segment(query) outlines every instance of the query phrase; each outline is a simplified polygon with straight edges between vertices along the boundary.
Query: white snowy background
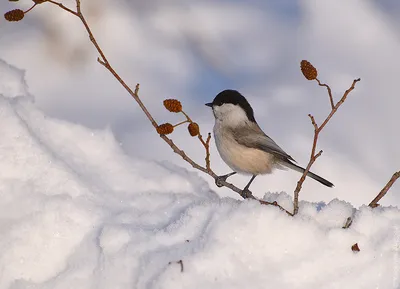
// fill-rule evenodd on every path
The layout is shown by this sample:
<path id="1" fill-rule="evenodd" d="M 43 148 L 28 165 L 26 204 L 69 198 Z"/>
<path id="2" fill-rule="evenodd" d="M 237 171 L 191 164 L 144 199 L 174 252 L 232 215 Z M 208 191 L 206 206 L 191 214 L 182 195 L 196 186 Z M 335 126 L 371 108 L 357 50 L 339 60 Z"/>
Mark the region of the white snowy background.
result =
<path id="1" fill-rule="evenodd" d="M 95 60 L 97 56 L 78 20 L 48 4 L 38 6 L 21 22 L 12 24 L 0 19 L 0 288 L 400 288 L 400 184 L 395 184 L 376 210 L 365 207 L 400 166 L 398 122 L 400 59 L 400 3 L 394 0 L 308 1 L 128 1 L 82 0 L 89 22 L 110 61 L 130 85 L 141 84 L 140 95 L 158 122 L 175 122 L 181 119 L 163 109 L 162 99 L 174 97 L 181 100 L 187 113 L 199 123 L 203 132 L 212 131 L 213 117 L 205 104 L 224 88 L 239 89 L 255 108 L 256 118 L 266 132 L 301 164 L 306 165 L 314 131 L 306 114 L 313 113 L 320 122 L 330 110 L 325 90 L 304 79 L 299 70 L 299 61 L 308 58 L 318 69 L 321 80 L 330 84 L 337 99 L 358 76 L 362 80 L 320 137 L 320 148 L 325 151 L 312 170 L 335 183 L 334 189 L 322 187 L 318 182 L 306 181 L 301 196 L 300 214 L 292 219 L 276 208 L 262 206 L 253 201 L 238 201 L 235 193 L 214 187 L 212 180 L 195 171 L 160 140 L 134 101 Z M 292 192 L 299 176 L 296 172 L 279 171 L 271 175 L 257 178 L 251 190 L 258 196 L 278 201 L 290 210 Z M 171 136 L 195 160 L 202 163 L 204 156 L 202 146 L 181 127 Z M 212 166 L 218 174 L 228 173 L 228 169 L 212 147 Z M 356 219 L 349 230 L 340 229 L 347 217 L 353 214 Z M 249 177 L 235 176 L 230 180 L 243 187 Z M 0 2 L 0 9 L 5 12 L 14 8 L 15 3 Z M 362 250 L 356 254 L 349 249 L 356 241 Z M 18 4 L 26 9 L 32 4 L 25 0 Z M 184 272 L 177 263 L 168 264 L 183 259 Z M 73 7 L 74 0 L 62 2 Z"/>

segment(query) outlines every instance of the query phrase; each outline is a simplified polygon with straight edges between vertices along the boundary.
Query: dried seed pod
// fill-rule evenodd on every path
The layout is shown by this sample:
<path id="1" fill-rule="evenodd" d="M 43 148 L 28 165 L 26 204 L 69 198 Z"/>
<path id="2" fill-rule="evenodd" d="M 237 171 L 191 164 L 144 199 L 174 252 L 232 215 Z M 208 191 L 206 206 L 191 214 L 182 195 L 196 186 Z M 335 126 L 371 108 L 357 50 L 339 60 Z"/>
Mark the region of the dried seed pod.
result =
<path id="1" fill-rule="evenodd" d="M 157 127 L 157 131 L 160 135 L 164 135 L 172 133 L 174 129 L 173 125 L 169 123 L 166 123 L 162 124 Z"/>
<path id="2" fill-rule="evenodd" d="M 20 9 L 14 9 L 4 14 L 4 18 L 8 21 L 12 22 L 15 21 L 19 21 L 23 19 L 24 17 L 24 11 Z"/>
<path id="3" fill-rule="evenodd" d="M 181 102 L 175 99 L 167 99 L 163 101 L 165 108 L 171 112 L 173 112 L 177 113 L 182 111 L 182 107 Z"/>
<path id="4" fill-rule="evenodd" d="M 354 246 L 353 244 L 351 248 L 353 252 L 359 252 L 360 250 L 359 245 L 358 247 L 358 243 L 355 243 Z"/>
<path id="5" fill-rule="evenodd" d="M 199 125 L 196 123 L 193 122 L 188 125 L 188 130 L 191 136 L 197 136 L 199 133 Z"/>
<path id="6" fill-rule="evenodd" d="M 40 4 L 49 0 L 34 0 L 32 1 L 36 4 Z"/>
<path id="7" fill-rule="evenodd" d="M 317 78 L 318 74 L 317 69 L 309 62 L 305 60 L 302 60 L 301 63 L 301 70 L 303 74 L 307 80 L 313 80 Z"/>

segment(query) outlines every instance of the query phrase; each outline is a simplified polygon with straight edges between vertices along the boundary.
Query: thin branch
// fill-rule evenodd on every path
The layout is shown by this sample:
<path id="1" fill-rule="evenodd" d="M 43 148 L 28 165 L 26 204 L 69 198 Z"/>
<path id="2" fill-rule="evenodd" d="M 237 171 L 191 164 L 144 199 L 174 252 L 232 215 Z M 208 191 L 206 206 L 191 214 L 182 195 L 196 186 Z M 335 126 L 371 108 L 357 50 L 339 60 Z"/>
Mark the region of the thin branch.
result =
<path id="1" fill-rule="evenodd" d="M 177 124 L 173 125 L 173 127 L 176 127 L 185 123 L 186 123 L 190 122 L 187 120 L 185 120 Z"/>
<path id="2" fill-rule="evenodd" d="M 319 156 L 323 153 L 321 149 L 316 155 L 316 149 L 319 135 L 326 125 L 346 99 L 348 95 L 355 87 L 356 83 L 360 81 L 360 78 L 354 80 L 350 88 L 345 91 L 342 97 L 336 104 L 332 106 L 332 110 L 321 125 L 319 127 L 317 124 L 314 117 L 310 113 L 308 116 L 310 117 L 312 125 L 314 126 L 314 135 L 312 147 L 310 157 L 308 164 L 298 182 L 294 192 L 294 215 L 298 213 L 299 195 L 306 177 L 309 172 L 311 167 Z M 327 87 L 328 93 L 331 100 L 333 100 L 331 90 L 329 86 L 325 84 L 321 84 L 317 78 L 318 85 Z"/>
<path id="3" fill-rule="evenodd" d="M 191 118 L 182 110 L 181 113 L 184 114 L 185 118 L 186 116 L 187 121 L 192 122 Z"/>
<path id="4" fill-rule="evenodd" d="M 368 206 L 372 208 L 375 208 L 379 206 L 378 202 L 384 197 L 390 188 L 391 188 L 398 178 L 400 178 L 400 171 L 398 171 L 393 174 L 391 178 L 384 187 L 378 194 L 370 203 Z M 349 228 L 352 225 L 353 221 L 352 217 L 348 217 L 348 218 L 345 225 L 342 227 L 345 229 Z"/>
<path id="5" fill-rule="evenodd" d="M 184 270 L 184 268 L 183 261 L 181 260 L 178 261 L 172 262 L 167 263 L 169 264 L 169 265 L 173 263 L 175 263 L 180 264 L 181 272 L 185 271 Z"/>
<path id="6" fill-rule="evenodd" d="M 24 15 L 25 14 L 32 10 L 37 4 L 36 2 L 33 6 L 28 9 L 29 10 L 24 11 Z"/>
<path id="7" fill-rule="evenodd" d="M 138 84 L 137 82 L 134 93 L 136 95 L 138 95 L 139 90 L 140 86 L 139 82 Z"/>
<path id="8" fill-rule="evenodd" d="M 210 153 L 209 148 L 211 137 L 211 133 L 208 133 L 208 136 L 206 142 L 206 158 L 205 158 L 207 170 L 211 170 L 210 163 Z"/>
<path id="9" fill-rule="evenodd" d="M 384 187 L 379 193 L 371 202 L 369 205 L 370 207 L 374 208 L 380 205 L 377 203 L 385 196 L 388 191 L 400 176 L 400 171 L 396 172 L 395 172 L 391 178 Z"/>
<path id="10" fill-rule="evenodd" d="M 275 201 L 274 202 L 270 202 L 262 200 L 259 200 L 260 203 L 266 205 L 270 205 L 275 206 L 279 208 L 283 211 L 287 213 L 290 216 L 294 216 L 294 214 L 288 211 L 281 206 Z"/>
<path id="11" fill-rule="evenodd" d="M 66 7 L 62 4 L 51 0 L 47 0 L 49 1 L 46 1 L 58 6 L 68 12 L 78 17 L 79 17 L 78 13 Z"/>
<path id="12" fill-rule="evenodd" d="M 318 82 L 319 86 L 321 86 L 326 87 L 328 92 L 331 106 L 331 109 L 334 109 L 334 102 L 331 89 L 329 86 L 330 85 L 324 84 L 323 85 L 317 77 L 316 80 Z"/>
<path id="13" fill-rule="evenodd" d="M 204 147 L 206 152 L 205 163 L 206 163 L 206 167 L 207 171 L 209 171 L 211 170 L 210 165 L 210 156 L 209 145 L 211 138 L 211 133 L 208 133 L 208 136 L 205 142 L 201 134 L 199 132 L 198 137 L 200 141 Z"/>
<path id="14" fill-rule="evenodd" d="M 310 118 L 316 132 L 318 130 L 318 126 L 316 122 L 314 117 L 310 114 L 308 114 L 309 118 Z"/>
<path id="15" fill-rule="evenodd" d="M 361 81 L 361 79 L 359 78 L 354 80 L 350 88 L 346 90 L 342 97 L 336 104 L 330 113 L 325 120 L 321 125 L 319 128 L 319 131 L 321 131 L 333 116 L 341 105 L 342 105 L 347 98 L 348 94 L 354 89 L 357 82 Z"/>

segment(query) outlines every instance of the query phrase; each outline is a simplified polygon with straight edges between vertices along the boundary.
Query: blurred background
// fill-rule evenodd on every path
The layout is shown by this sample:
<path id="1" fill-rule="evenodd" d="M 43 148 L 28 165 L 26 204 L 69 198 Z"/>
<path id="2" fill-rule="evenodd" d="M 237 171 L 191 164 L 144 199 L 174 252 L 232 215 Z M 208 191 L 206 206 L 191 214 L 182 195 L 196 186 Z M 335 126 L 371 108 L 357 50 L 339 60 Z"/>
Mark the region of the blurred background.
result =
<path id="1" fill-rule="evenodd" d="M 255 109 L 256 119 L 266 133 L 303 166 L 307 164 L 312 143 L 313 128 L 307 115 L 311 112 L 319 124 L 331 110 L 326 90 L 302 76 L 299 66 L 301 59 L 307 59 L 318 69 L 320 80 L 331 85 L 336 102 L 356 77 L 362 80 L 320 136 L 318 149 L 325 151 L 311 170 L 336 184 L 334 189 L 326 188 L 311 180 L 305 182 L 301 199 L 312 201 L 328 201 L 335 198 L 346 200 L 357 206 L 370 202 L 400 166 L 399 133 L 400 116 L 398 109 L 400 98 L 398 87 L 400 71 L 400 2 L 395 0 L 260 0 L 256 1 L 228 0 L 224 1 L 180 0 L 169 1 L 153 0 L 81 0 L 83 11 L 97 39 L 110 62 L 123 79 L 134 88 L 136 83 L 141 83 L 140 96 L 157 121 L 176 123 L 183 119 L 181 115 L 171 114 L 163 108 L 162 101 L 166 98 L 177 98 L 183 103 L 184 109 L 199 124 L 204 135 L 212 130 L 214 120 L 211 111 L 204 103 L 212 101 L 216 94 L 227 88 L 236 89 L 243 93 Z M 133 157 L 157 162 L 170 161 L 189 170 L 194 170 L 178 156 L 160 139 L 135 102 L 103 67 L 96 62 L 97 54 L 92 46 L 80 21 L 51 3 L 44 3 L 29 12 L 21 22 L 10 23 L 0 18 L 0 59 L 25 71 L 30 92 L 35 98 L 36 105 L 50 117 L 60 118 L 95 129 L 110 129 L 127 154 Z M 265 192 L 293 192 L 300 174 L 290 171 L 278 171 L 272 175 L 257 177 L 252 187 L 253 192 L 261 198 Z M 200 164 L 204 163 L 204 151 L 197 139 L 189 136 L 185 127 L 181 126 L 172 135 L 173 140 Z M 212 140 L 212 167 L 219 175 L 231 172 L 217 154 Z M 391 190 L 381 203 L 385 205 L 400 205 L 400 181 Z M 0 2 L 0 8 L 4 13 L 17 7 L 26 10 L 33 4 L 28 0 L 16 2 Z M 226 188 L 216 188 L 209 177 L 200 173 L 221 196 L 237 197 Z M 246 176 L 234 176 L 229 180 L 243 187 L 250 178 Z M 75 0 L 66 0 L 61 3 L 75 9 Z"/>

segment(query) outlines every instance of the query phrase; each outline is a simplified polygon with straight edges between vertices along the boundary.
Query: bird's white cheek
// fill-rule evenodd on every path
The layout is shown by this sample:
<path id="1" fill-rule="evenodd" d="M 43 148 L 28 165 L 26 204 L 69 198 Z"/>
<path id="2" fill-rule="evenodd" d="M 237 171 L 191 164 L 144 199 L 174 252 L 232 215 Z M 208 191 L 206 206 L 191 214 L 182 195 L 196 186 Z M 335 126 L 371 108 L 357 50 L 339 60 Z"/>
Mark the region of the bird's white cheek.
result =
<path id="1" fill-rule="evenodd" d="M 222 120 L 223 114 L 220 109 L 219 107 L 215 107 L 213 110 L 214 117 L 219 120 Z"/>
<path id="2" fill-rule="evenodd" d="M 244 122 L 248 121 L 247 115 L 246 114 L 244 110 L 237 105 L 229 104 L 224 104 L 220 106 L 215 106 L 213 109 L 214 115 L 217 121 L 218 120 L 224 122 L 224 124 L 228 126 L 233 127 L 240 125 Z"/>

